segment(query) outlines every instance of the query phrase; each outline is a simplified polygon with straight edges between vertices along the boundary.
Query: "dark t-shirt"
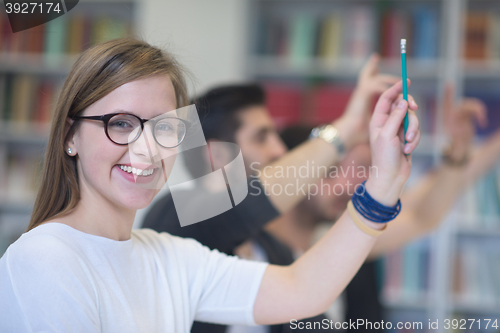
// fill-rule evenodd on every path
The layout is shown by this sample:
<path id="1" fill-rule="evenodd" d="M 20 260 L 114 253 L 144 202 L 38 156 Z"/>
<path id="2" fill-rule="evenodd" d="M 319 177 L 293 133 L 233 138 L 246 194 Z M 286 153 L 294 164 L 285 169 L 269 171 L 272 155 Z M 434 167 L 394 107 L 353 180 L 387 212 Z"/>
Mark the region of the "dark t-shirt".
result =
<path id="1" fill-rule="evenodd" d="M 270 202 L 257 178 L 249 177 L 248 184 L 252 186 L 252 190 L 240 204 L 225 212 L 201 222 L 181 227 L 178 216 L 176 212 L 172 196 L 169 194 L 157 201 L 150 210 L 144 219 L 143 228 L 149 228 L 161 232 L 167 232 L 171 234 L 186 238 L 193 238 L 212 249 L 216 249 L 227 254 L 233 254 L 234 249 L 247 240 L 256 236 L 265 225 L 280 215 L 279 213 Z M 256 190 L 258 187 L 260 191 Z"/>

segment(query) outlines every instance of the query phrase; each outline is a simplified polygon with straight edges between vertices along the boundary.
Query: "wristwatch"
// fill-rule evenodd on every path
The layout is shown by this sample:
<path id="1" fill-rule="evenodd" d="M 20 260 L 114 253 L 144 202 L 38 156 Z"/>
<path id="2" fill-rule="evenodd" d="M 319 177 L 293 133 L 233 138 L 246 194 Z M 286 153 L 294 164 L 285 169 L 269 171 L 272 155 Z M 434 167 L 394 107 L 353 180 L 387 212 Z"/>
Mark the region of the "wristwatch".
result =
<path id="1" fill-rule="evenodd" d="M 325 125 L 318 127 L 314 128 L 309 135 L 309 139 L 320 138 L 328 143 L 333 145 L 336 149 L 339 155 L 343 155 L 345 151 L 345 147 L 339 135 L 339 131 L 334 126 L 327 124 L 329 125 Z"/>

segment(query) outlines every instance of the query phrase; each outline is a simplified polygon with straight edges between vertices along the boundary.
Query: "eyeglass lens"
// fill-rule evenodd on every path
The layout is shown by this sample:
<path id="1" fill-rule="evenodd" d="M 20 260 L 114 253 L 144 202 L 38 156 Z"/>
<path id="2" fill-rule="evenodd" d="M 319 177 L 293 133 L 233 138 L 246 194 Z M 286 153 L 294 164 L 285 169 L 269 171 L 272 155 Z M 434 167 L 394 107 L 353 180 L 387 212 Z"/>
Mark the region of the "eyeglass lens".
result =
<path id="1" fill-rule="evenodd" d="M 137 140 L 141 134 L 141 121 L 133 115 L 120 114 L 114 116 L 108 121 L 107 130 L 109 136 L 111 140 L 118 144 L 129 144 Z M 178 119 L 166 117 L 155 122 L 151 122 L 154 124 L 153 134 L 158 144 L 164 147 L 174 147 L 180 144 L 184 138 L 187 129 L 185 123 Z"/>

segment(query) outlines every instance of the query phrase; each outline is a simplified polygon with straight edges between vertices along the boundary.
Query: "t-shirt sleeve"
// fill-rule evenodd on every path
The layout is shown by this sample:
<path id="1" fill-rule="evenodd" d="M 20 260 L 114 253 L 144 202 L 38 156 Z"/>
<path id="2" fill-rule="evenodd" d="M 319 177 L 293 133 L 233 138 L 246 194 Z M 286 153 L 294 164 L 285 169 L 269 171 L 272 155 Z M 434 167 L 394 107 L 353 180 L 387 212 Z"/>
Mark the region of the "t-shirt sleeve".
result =
<path id="1" fill-rule="evenodd" d="M 246 198 L 238 205 L 223 213 L 206 220 L 187 226 L 181 227 L 179 221 L 172 198 L 170 194 L 160 200 L 154 205 L 146 216 L 143 225 L 144 228 L 150 228 L 159 232 L 167 232 L 174 235 L 186 238 L 193 238 L 212 249 L 216 249 L 226 253 L 233 253 L 234 249 L 242 243 L 253 237 L 268 223 L 280 215 L 279 213 L 269 200 L 258 178 L 251 176 L 248 180 L 249 192 Z"/>
<path id="2" fill-rule="evenodd" d="M 95 293 L 86 276 L 87 274 L 75 255 L 60 241 L 56 239 L 50 239 L 46 242 L 40 242 L 41 238 L 49 236 L 32 237 L 21 246 L 13 244 L 0 260 L 0 331 L 20 333 L 27 332 L 42 332 L 61 333 L 72 332 L 93 333 L 100 332 L 100 324 Z"/>
<path id="3" fill-rule="evenodd" d="M 189 279 L 191 301 L 195 303 L 193 320 L 230 325 L 256 325 L 253 315 L 253 308 L 264 273 L 268 265 L 267 263 L 250 261 L 227 255 L 215 250 L 211 250 L 194 240 L 169 236 L 176 243 L 176 247 L 183 250 L 175 251 L 180 255 L 182 254 Z"/>

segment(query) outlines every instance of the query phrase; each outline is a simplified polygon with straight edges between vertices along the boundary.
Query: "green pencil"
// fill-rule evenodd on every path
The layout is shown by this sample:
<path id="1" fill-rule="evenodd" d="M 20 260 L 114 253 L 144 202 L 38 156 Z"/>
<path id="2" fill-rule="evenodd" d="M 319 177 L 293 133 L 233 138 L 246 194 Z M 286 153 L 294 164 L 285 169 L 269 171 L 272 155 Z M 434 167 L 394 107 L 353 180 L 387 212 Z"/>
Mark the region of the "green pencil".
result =
<path id="1" fill-rule="evenodd" d="M 406 39 L 401 39 L 400 45 L 401 53 L 402 76 L 403 86 L 403 97 L 408 103 L 408 97 L 407 76 L 407 72 L 406 51 Z M 408 109 L 407 111 L 404 120 L 404 127 L 405 145 L 406 143 L 406 135 L 408 127 Z"/>

